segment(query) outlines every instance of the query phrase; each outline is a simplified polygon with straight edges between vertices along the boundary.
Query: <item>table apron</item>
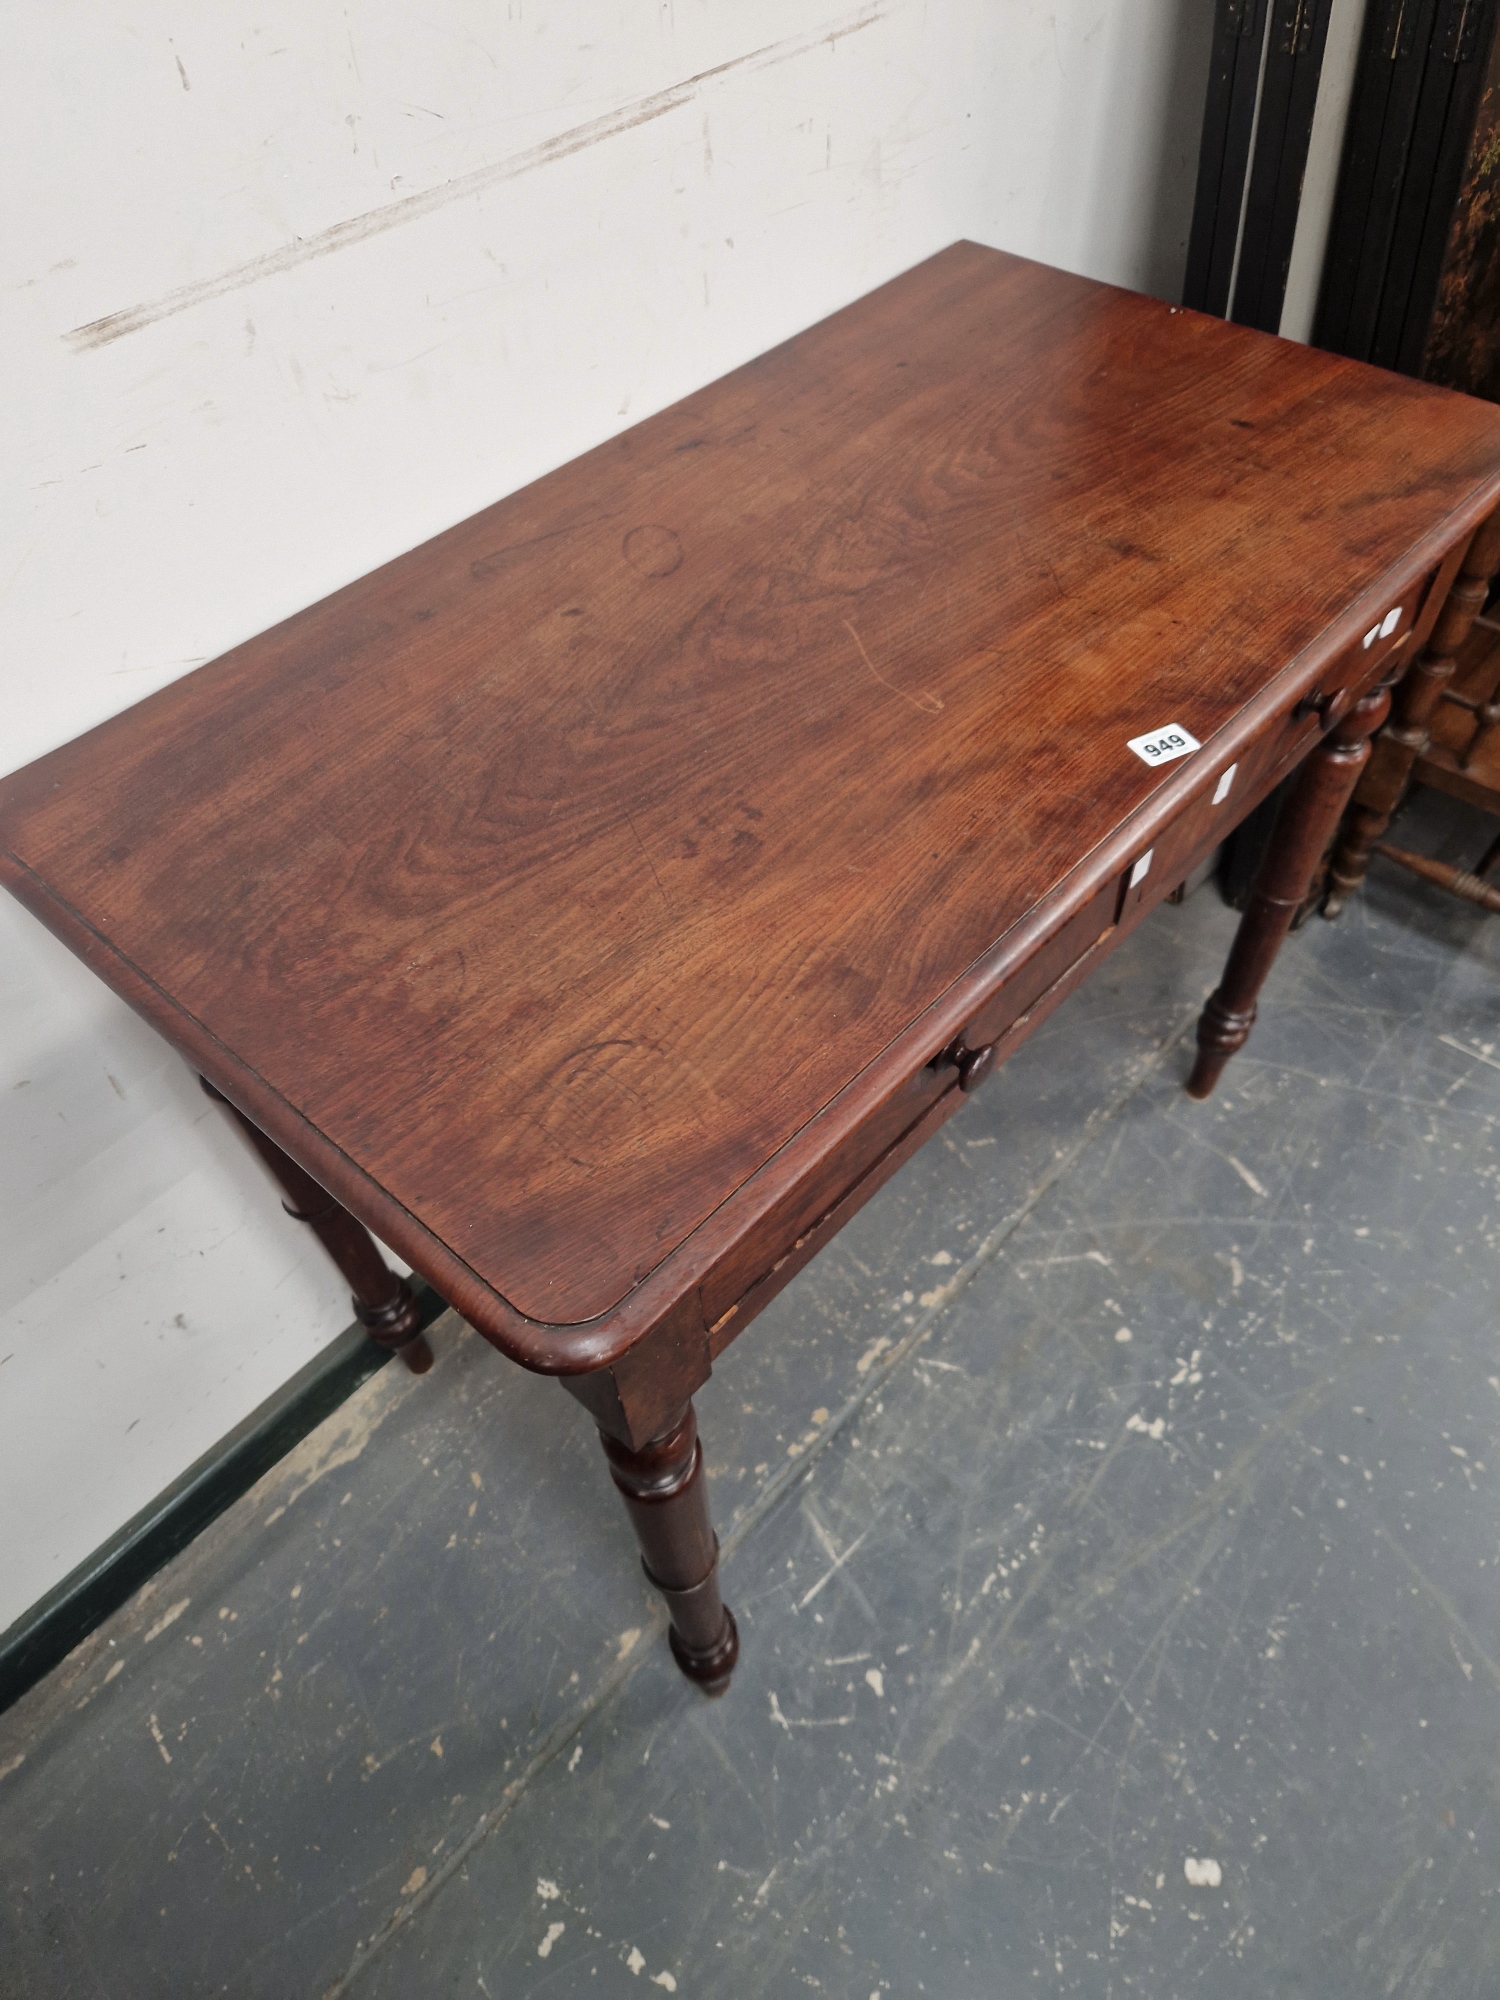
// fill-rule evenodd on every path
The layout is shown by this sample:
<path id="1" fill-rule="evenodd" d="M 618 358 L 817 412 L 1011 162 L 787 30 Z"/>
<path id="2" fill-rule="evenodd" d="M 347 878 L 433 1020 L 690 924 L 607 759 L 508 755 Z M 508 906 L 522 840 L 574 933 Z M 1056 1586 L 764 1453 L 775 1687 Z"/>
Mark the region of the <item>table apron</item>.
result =
<path id="1" fill-rule="evenodd" d="M 1207 761 L 1203 783 L 1151 842 L 1149 867 L 1141 874 L 1138 857 L 1038 946 L 975 1011 L 958 1042 L 967 1051 L 993 1044 L 996 1065 L 1013 1054 L 1069 995 L 1078 989 L 1135 926 L 1221 844 L 1234 827 L 1292 772 L 1338 717 L 1390 670 L 1407 643 L 1423 592 L 1413 591 L 1396 631 L 1369 647 L 1356 643 L 1323 672 L 1317 692 L 1327 700 L 1322 714 L 1293 702 L 1240 756 L 1224 798 L 1213 798 L 1226 766 Z M 698 1300 L 712 1355 L 716 1359 L 886 1181 L 966 1103 L 952 1046 L 897 1085 L 889 1097 L 721 1257 L 699 1286 Z"/>

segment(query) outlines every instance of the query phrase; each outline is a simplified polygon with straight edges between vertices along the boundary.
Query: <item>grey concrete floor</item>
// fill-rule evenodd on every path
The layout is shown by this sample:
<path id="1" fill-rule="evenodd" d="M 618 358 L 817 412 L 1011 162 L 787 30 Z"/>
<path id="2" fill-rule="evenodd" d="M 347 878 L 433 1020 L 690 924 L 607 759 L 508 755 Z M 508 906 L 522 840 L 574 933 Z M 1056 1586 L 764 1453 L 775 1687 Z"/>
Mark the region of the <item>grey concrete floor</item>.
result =
<path id="1" fill-rule="evenodd" d="M 1268 987 L 1256 1036 L 1207 1107 L 1182 1095 L 1190 1026 L 1235 922 L 1211 891 L 1157 914 L 728 1352 L 698 1403 L 743 1659 L 729 1695 L 711 1704 L 677 1676 L 582 1411 L 446 1319 L 428 1378 L 387 1369 L 0 1722 L 0 1993 L 11 1996 L 592 1995 L 936 1995 L 1493 1996 L 1500 1988 L 1500 1355 L 1496 1129 L 1500 1116 L 1500 924 L 1382 868 L 1345 918 L 1292 939 Z M 1487 823 L 1428 795 L 1407 816 L 1410 843 L 1472 862 Z"/>

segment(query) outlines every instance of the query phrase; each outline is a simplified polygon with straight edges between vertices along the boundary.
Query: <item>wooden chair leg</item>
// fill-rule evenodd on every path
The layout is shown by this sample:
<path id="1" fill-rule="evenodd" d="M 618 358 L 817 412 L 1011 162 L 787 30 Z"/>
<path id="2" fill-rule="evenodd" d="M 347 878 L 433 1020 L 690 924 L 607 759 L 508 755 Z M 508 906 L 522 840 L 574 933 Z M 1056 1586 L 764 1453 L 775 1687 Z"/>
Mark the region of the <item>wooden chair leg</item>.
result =
<path id="1" fill-rule="evenodd" d="M 1223 979 L 1206 1004 L 1197 1029 L 1198 1055 L 1186 1089 L 1194 1098 L 1208 1098 L 1230 1057 L 1246 1042 L 1256 1017 L 1257 997 L 1370 752 L 1369 737 L 1389 712 L 1390 690 L 1380 685 L 1362 698 L 1309 755 L 1279 821 L 1230 952 Z"/>
<path id="2" fill-rule="evenodd" d="M 1491 738 L 1500 727 L 1500 691 L 1476 707 L 1474 732 L 1457 761 L 1460 770 L 1467 771 L 1477 758 L 1481 750 L 1487 749 Z"/>
<path id="3" fill-rule="evenodd" d="M 1415 760 L 1430 747 L 1429 722 L 1455 671 L 1456 657 L 1484 603 L 1491 580 L 1500 564 L 1500 516 L 1497 512 L 1477 529 L 1423 654 L 1403 678 L 1395 695 L 1390 722 L 1380 735 L 1347 814 L 1328 867 L 1323 916 L 1334 919 L 1364 879 L 1373 845 L 1384 833 L 1406 789 Z"/>
<path id="4" fill-rule="evenodd" d="M 739 1641 L 734 1619 L 721 1600 L 718 1578 L 718 1544 L 710 1520 L 694 1407 L 690 1400 L 670 1431 L 636 1450 L 601 1430 L 600 1435 L 613 1480 L 623 1498 L 640 1545 L 646 1578 L 666 1601 L 671 1621 L 669 1636 L 672 1652 L 682 1672 L 714 1696 L 726 1690 L 738 1657 Z"/>
<path id="5" fill-rule="evenodd" d="M 420 1324 L 420 1306 L 407 1281 L 389 1268 L 369 1232 L 295 1162 L 205 1078 L 199 1078 L 205 1093 L 230 1113 L 285 1192 L 285 1213 L 310 1226 L 352 1289 L 354 1312 L 371 1339 L 384 1348 L 392 1349 L 413 1373 L 426 1373 L 435 1358 Z"/>
<path id="6" fill-rule="evenodd" d="M 1500 892 L 1481 879 L 1479 872 L 1469 873 L 1447 864 L 1382 841 L 1375 844 L 1373 852 L 1452 894 L 1492 913 L 1500 914 Z"/>

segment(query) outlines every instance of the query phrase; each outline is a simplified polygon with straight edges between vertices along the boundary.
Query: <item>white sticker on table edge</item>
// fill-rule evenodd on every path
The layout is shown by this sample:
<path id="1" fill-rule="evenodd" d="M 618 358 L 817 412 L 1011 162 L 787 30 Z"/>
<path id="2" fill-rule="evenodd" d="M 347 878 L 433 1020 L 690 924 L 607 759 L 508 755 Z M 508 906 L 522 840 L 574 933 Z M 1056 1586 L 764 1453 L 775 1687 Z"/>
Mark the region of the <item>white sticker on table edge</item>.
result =
<path id="1" fill-rule="evenodd" d="M 1170 723 L 1128 740 L 1127 747 L 1150 766 L 1155 767 L 1197 751 L 1201 746 L 1196 738 L 1179 724 Z"/>

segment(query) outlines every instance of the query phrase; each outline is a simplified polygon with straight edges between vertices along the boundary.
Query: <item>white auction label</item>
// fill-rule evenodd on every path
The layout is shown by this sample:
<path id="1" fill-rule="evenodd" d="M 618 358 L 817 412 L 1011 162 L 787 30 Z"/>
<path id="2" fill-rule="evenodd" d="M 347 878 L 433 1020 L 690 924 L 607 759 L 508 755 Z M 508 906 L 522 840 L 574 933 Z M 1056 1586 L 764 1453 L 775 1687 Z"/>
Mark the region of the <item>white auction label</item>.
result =
<path id="1" fill-rule="evenodd" d="M 1127 747 L 1149 765 L 1158 766 L 1196 751 L 1201 747 L 1196 738 L 1180 725 L 1173 723 L 1128 740 Z"/>

